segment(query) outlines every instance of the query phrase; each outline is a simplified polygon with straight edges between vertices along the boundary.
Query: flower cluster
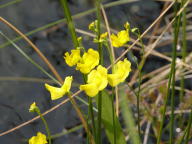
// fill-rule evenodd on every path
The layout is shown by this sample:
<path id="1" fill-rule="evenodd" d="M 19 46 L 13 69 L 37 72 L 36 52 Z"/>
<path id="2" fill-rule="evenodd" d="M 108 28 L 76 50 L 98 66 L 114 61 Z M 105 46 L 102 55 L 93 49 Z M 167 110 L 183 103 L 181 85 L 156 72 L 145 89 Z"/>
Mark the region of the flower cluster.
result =
<path id="1" fill-rule="evenodd" d="M 108 84 L 113 87 L 124 81 L 125 81 L 131 70 L 131 63 L 126 59 L 123 60 L 125 61 L 120 61 L 115 64 L 113 69 L 113 73 L 112 74 L 108 74 L 108 72 L 106 68 L 100 65 L 99 64 L 100 57 L 98 51 L 95 50 L 91 48 L 86 51 L 83 47 L 78 47 L 78 48 L 71 50 L 71 53 L 67 52 L 64 54 L 64 59 L 67 65 L 71 67 L 75 66 L 77 71 L 78 69 L 79 71 L 87 76 L 87 83 L 82 85 L 80 85 L 80 90 L 83 90 L 88 96 L 93 97 L 97 95 L 99 91 L 105 89 Z M 73 79 L 72 76 L 67 76 L 63 84 L 60 88 L 52 86 L 45 84 L 46 89 L 50 92 L 51 96 L 51 99 L 54 100 L 58 99 L 62 97 L 70 91 L 71 85 Z M 124 24 L 125 30 L 120 31 L 117 35 L 113 34 L 112 34 L 110 38 L 114 47 L 120 47 L 126 44 L 130 39 L 129 35 L 129 31 L 130 27 L 128 23 Z M 95 38 L 93 42 L 99 43 L 103 43 L 107 42 L 107 38 L 108 34 L 107 32 L 101 34 L 99 38 Z M 97 21 L 93 21 L 89 26 L 89 29 L 95 33 L 97 33 Z M 82 56 L 81 53 L 81 49 L 83 49 L 84 50 Z M 79 38 L 78 41 L 81 42 L 82 38 Z"/>
<path id="2" fill-rule="evenodd" d="M 83 85 L 80 85 L 80 89 L 85 91 L 85 92 L 88 96 L 93 97 L 97 95 L 99 91 L 103 90 L 107 86 L 108 82 L 110 86 L 114 87 L 121 83 L 122 81 L 123 83 L 128 76 L 131 70 L 131 63 L 126 59 L 123 60 L 125 61 L 120 61 L 116 64 L 114 66 L 114 71 L 112 74 L 108 74 L 107 71 L 107 69 L 100 65 L 98 66 L 96 70 L 92 70 L 88 75 L 88 77 L 87 84 Z"/>
<path id="3" fill-rule="evenodd" d="M 88 51 L 89 52 L 85 52 L 80 60 L 77 64 L 76 70 L 80 70 L 82 73 L 86 74 L 88 73 L 99 64 L 99 53 L 96 51 L 90 48 Z"/>
<path id="4" fill-rule="evenodd" d="M 96 70 L 92 70 L 88 75 L 88 77 L 87 84 L 83 85 L 80 86 L 80 89 L 85 91 L 87 95 L 92 97 L 96 95 L 97 95 L 98 92 L 102 90 L 106 87 L 108 83 L 107 76 L 107 69 L 100 65 L 99 65 Z"/>
<path id="5" fill-rule="evenodd" d="M 76 70 L 80 70 L 82 73 L 86 74 L 88 73 L 99 64 L 99 53 L 91 48 L 86 52 L 84 53 L 82 57 L 81 57 L 80 53 L 80 49 L 71 50 L 71 52 L 70 56 L 68 52 L 65 53 L 65 57 L 64 58 L 67 65 L 72 66 L 76 65 Z"/>

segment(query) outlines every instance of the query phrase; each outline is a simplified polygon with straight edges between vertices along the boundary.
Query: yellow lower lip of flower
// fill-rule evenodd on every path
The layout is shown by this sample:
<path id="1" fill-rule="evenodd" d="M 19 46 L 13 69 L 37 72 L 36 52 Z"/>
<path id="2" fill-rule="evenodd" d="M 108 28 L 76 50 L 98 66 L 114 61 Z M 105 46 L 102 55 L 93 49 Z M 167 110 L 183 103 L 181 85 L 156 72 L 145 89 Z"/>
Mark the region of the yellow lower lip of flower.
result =
<path id="1" fill-rule="evenodd" d="M 80 70 L 82 73 L 86 74 L 88 73 L 99 64 L 99 55 L 98 51 L 94 50 L 91 48 L 87 51 L 89 52 L 84 53 L 82 58 L 77 64 L 76 70 Z"/>
<path id="2" fill-rule="evenodd" d="M 46 89 L 50 92 L 51 96 L 51 99 L 54 100 L 58 99 L 62 97 L 67 93 L 70 91 L 71 85 L 73 78 L 72 76 L 67 76 L 65 79 L 65 80 L 61 88 L 56 87 L 48 85 L 49 84 L 45 84 Z"/>
<path id="3" fill-rule="evenodd" d="M 99 65 L 96 70 L 92 70 L 88 75 L 88 81 L 86 81 L 90 84 L 91 83 L 95 83 L 97 86 L 99 91 L 103 90 L 107 85 L 108 84 L 107 75 L 107 69 L 104 67 L 100 65 Z"/>
<path id="4" fill-rule="evenodd" d="M 38 131 L 37 136 L 34 136 L 29 139 L 29 144 L 47 144 L 48 143 L 46 139 L 46 135 L 45 135 L 40 132 L 39 133 Z"/>
<path id="5" fill-rule="evenodd" d="M 47 84 L 45 84 L 46 89 L 50 92 L 51 96 L 52 101 L 53 100 L 56 100 L 64 96 L 65 92 L 64 90 L 63 92 L 63 89 L 51 86 Z"/>
<path id="6" fill-rule="evenodd" d="M 115 47 L 118 47 L 116 48 L 123 46 L 124 45 L 129 41 L 130 41 L 129 33 L 128 30 L 123 30 L 119 32 L 118 33 L 117 35 L 113 34 L 111 36 L 112 45 Z"/>
<path id="7" fill-rule="evenodd" d="M 126 59 L 123 60 L 125 61 L 120 61 L 116 64 L 114 65 L 114 69 L 113 74 L 108 74 L 108 81 L 110 85 L 114 87 L 115 86 L 124 81 L 125 81 L 125 80 L 128 76 L 131 70 L 131 65 L 130 61 L 129 61 Z"/>
<path id="8" fill-rule="evenodd" d="M 75 50 L 71 50 L 71 54 L 70 55 L 67 51 L 65 54 L 64 58 L 67 65 L 71 67 L 77 64 L 81 58 L 80 53 L 80 49 L 73 49 Z"/>
<path id="9" fill-rule="evenodd" d="M 111 86 L 114 87 L 120 83 L 121 82 L 120 79 L 120 75 L 118 74 L 108 74 L 108 81 Z"/>
<path id="10" fill-rule="evenodd" d="M 64 81 L 64 83 L 62 87 L 60 88 L 62 89 L 66 92 L 64 93 L 68 93 L 70 91 L 71 85 L 73 78 L 72 76 L 67 76 Z"/>
<path id="11" fill-rule="evenodd" d="M 88 84 L 82 85 L 80 86 L 80 90 L 84 90 L 87 95 L 91 97 L 93 97 L 97 95 L 99 91 L 96 85 L 97 84 L 92 83 L 94 84 Z"/>

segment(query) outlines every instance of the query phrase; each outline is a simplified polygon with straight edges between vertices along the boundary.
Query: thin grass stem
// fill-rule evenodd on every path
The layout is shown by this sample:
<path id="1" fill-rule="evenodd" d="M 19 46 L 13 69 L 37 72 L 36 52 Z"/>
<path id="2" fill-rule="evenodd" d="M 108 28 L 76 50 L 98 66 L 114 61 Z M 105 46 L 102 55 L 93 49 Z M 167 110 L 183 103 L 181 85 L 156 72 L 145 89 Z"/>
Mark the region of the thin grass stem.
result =
<path id="1" fill-rule="evenodd" d="M 182 61 L 185 63 L 187 48 L 186 33 L 186 25 L 187 21 L 186 14 L 186 7 L 183 11 L 182 16 L 182 50 L 181 48 L 182 56 Z M 181 80 L 180 87 L 181 85 L 180 98 L 180 102 L 184 101 L 183 100 L 184 92 L 184 88 L 185 84 L 184 83 L 184 75 L 182 75 Z M 187 0 L 183 0 L 181 4 L 182 7 L 185 3 L 186 1 Z"/>
<path id="2" fill-rule="evenodd" d="M 179 29 L 178 27 L 180 22 L 177 15 L 177 12 L 178 10 L 176 6 L 175 12 L 175 16 L 176 20 L 175 18 L 174 33 L 174 40 L 173 44 L 172 57 L 171 70 L 169 74 L 168 85 L 167 89 L 167 93 L 166 95 L 163 109 L 162 120 L 160 123 L 160 128 L 157 140 L 157 144 L 159 144 L 161 140 L 162 134 L 163 126 L 165 119 L 165 115 L 167 107 L 168 100 L 170 95 L 170 87 L 172 83 L 171 103 L 171 111 L 172 115 L 171 113 L 170 134 L 170 143 L 174 142 L 173 141 L 173 133 L 174 117 L 174 102 L 175 86 L 175 68 L 176 58 L 177 50 L 178 36 Z M 175 5 L 177 4 L 176 2 Z"/>
<path id="3" fill-rule="evenodd" d="M 11 5 L 21 2 L 23 0 L 13 0 L 4 4 L 0 5 L 0 9 L 3 8 L 4 8 Z"/>
<path id="4" fill-rule="evenodd" d="M 192 122 L 192 108 L 191 111 L 189 121 L 187 128 L 187 130 L 185 142 L 184 144 L 188 144 L 188 143 L 190 139 L 190 135 Z"/>
<path id="5" fill-rule="evenodd" d="M 181 13 L 178 17 L 177 14 L 178 10 L 179 12 L 179 5 L 177 4 L 177 0 L 176 1 L 174 10 L 176 21 L 175 19 L 174 28 L 174 39 L 173 43 L 172 58 L 173 69 L 172 74 L 172 81 L 171 79 L 172 83 L 171 96 L 171 118 L 170 122 L 171 120 L 170 127 L 170 136 L 169 143 L 171 144 L 175 142 L 173 142 L 174 138 L 174 123 L 175 117 L 174 113 L 175 107 L 175 81 L 176 65 L 177 50 L 178 40 L 180 27 L 181 17 Z"/>
<path id="6" fill-rule="evenodd" d="M 141 89 L 142 77 L 142 70 L 146 60 L 146 58 L 144 54 L 144 46 L 141 36 L 139 29 L 137 29 L 134 33 L 138 38 L 141 44 L 141 56 L 142 58 L 140 63 L 138 66 L 138 63 L 136 63 L 138 68 L 138 77 L 139 75 L 138 84 L 138 89 L 136 97 L 137 95 L 137 110 L 138 118 L 137 116 L 138 130 L 139 135 L 141 138 L 141 134 L 140 121 L 140 93 Z"/>

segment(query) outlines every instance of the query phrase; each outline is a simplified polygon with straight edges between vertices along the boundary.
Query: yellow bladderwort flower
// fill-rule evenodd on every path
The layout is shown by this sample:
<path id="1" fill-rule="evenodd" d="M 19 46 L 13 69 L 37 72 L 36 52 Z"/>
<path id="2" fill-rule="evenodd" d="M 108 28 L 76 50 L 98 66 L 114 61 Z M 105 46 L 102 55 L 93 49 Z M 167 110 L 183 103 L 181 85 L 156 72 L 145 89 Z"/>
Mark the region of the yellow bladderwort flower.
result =
<path id="1" fill-rule="evenodd" d="M 80 89 L 85 91 L 85 92 L 88 96 L 93 97 L 97 95 L 99 91 L 103 90 L 107 85 L 108 84 L 107 75 L 107 69 L 104 67 L 100 65 L 99 65 L 96 70 L 92 70 L 88 75 L 88 77 L 87 84 L 83 85 L 80 86 Z"/>
<path id="2" fill-rule="evenodd" d="M 29 139 L 29 144 L 47 144 L 48 143 L 46 139 L 46 135 L 45 135 L 40 132 L 39 133 L 38 131 L 37 136 L 34 136 Z"/>
<path id="3" fill-rule="evenodd" d="M 75 50 L 71 50 L 71 54 L 70 54 L 67 52 L 66 52 L 64 57 L 65 61 L 67 64 L 68 65 L 71 67 L 77 64 L 81 58 L 80 53 L 80 49 L 73 49 Z"/>
<path id="4" fill-rule="evenodd" d="M 67 76 L 69 77 L 66 77 L 64 82 L 61 88 L 56 87 L 48 85 L 49 84 L 45 84 L 46 89 L 50 92 L 51 96 L 51 99 L 54 100 L 58 99 L 64 96 L 65 94 L 70 92 L 71 85 L 73 78 L 72 76 Z"/>
<path id="5" fill-rule="evenodd" d="M 35 112 L 38 108 L 35 102 L 34 102 L 30 105 L 29 112 Z"/>
<path id="6" fill-rule="evenodd" d="M 130 40 L 129 33 L 127 30 L 123 30 L 119 32 L 118 33 L 117 35 L 113 34 L 111 36 L 112 45 L 115 47 L 120 47 L 124 45 Z"/>
<path id="7" fill-rule="evenodd" d="M 118 48 L 119 47 L 123 46 L 124 45 L 129 41 L 130 41 L 129 31 L 130 27 L 129 23 L 127 22 L 124 26 L 126 30 L 123 30 L 117 33 L 117 35 L 113 34 L 112 34 L 110 38 L 111 38 L 112 44 L 113 46 Z"/>
<path id="8" fill-rule="evenodd" d="M 77 64 L 76 70 L 80 70 L 82 73 L 86 74 L 88 73 L 99 64 L 99 53 L 96 51 L 90 48 L 91 49 L 87 50 L 89 51 L 84 53 L 82 58 L 81 59 Z"/>
<path id="9" fill-rule="evenodd" d="M 118 63 L 114 65 L 114 70 L 113 74 L 108 74 L 108 80 L 109 84 L 113 87 L 117 85 L 122 82 L 124 82 L 127 77 L 128 77 L 129 73 L 131 70 L 131 65 L 130 61 L 129 61 L 126 59 L 123 60 L 125 61 L 121 61 L 117 62 Z"/>

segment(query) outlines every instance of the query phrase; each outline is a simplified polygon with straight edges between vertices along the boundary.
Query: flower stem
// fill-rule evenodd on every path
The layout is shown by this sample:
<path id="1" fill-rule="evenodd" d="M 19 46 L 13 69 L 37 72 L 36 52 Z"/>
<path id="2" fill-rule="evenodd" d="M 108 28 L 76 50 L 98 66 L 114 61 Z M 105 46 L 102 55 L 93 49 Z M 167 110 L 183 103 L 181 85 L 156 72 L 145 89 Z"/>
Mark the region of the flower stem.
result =
<path id="1" fill-rule="evenodd" d="M 36 112 L 40 117 L 43 122 L 44 125 L 47 133 L 49 144 L 51 144 L 51 137 L 50 130 L 48 126 L 47 122 L 43 116 L 42 115 L 39 109 L 35 109 Z"/>
<path id="2" fill-rule="evenodd" d="M 141 134 L 140 121 L 140 93 L 141 89 L 142 77 L 142 70 L 146 60 L 146 58 L 144 54 L 144 46 L 141 36 L 139 29 L 136 29 L 138 30 L 133 33 L 138 37 L 138 38 L 141 44 L 141 55 L 142 59 L 139 65 L 137 62 L 138 61 L 135 61 L 137 65 L 138 69 L 138 78 L 139 76 L 138 83 L 138 90 L 136 94 L 137 100 L 137 112 L 138 118 L 137 116 L 138 130 L 139 135 L 141 138 Z"/>
<path id="3" fill-rule="evenodd" d="M 116 127 L 115 116 L 116 116 L 114 104 L 115 93 L 115 89 L 113 86 L 112 91 L 111 103 L 112 105 L 112 112 L 113 116 L 112 114 L 113 118 L 113 126 L 114 140 L 114 144 L 116 144 L 116 138 L 117 140 L 116 133 Z"/>
<path id="4" fill-rule="evenodd" d="M 102 92 L 99 92 L 98 99 L 98 112 L 97 127 L 97 139 L 96 137 L 97 144 L 101 144 L 101 123 L 102 109 Z"/>
<path id="5" fill-rule="evenodd" d="M 90 97 L 88 97 L 89 109 L 89 114 L 91 119 L 92 127 L 93 128 L 92 132 L 95 138 L 96 138 L 96 134 L 95 121 L 94 116 L 93 107 L 92 98 Z M 88 118 L 88 120 L 89 120 L 89 119 Z"/>
<path id="6" fill-rule="evenodd" d="M 73 43 L 75 48 L 79 47 L 79 44 L 75 30 L 75 28 L 72 18 L 69 7 L 67 1 L 68 0 L 60 0 L 61 3 L 63 7 L 67 22 L 71 35 Z M 87 122 L 86 122 L 84 117 L 80 109 L 75 101 L 71 96 L 71 94 L 67 95 L 69 96 L 70 100 L 78 115 L 88 135 L 90 139 L 90 142 L 93 144 L 94 142 L 95 144 L 94 139 L 89 129 Z M 86 82 L 86 78 L 87 77 L 83 76 L 85 82 Z"/>
<path id="7" fill-rule="evenodd" d="M 97 144 L 101 144 L 102 143 L 101 140 L 101 129 L 102 131 L 101 124 L 102 108 L 102 91 L 100 92 L 99 93 L 97 98 L 98 102 L 98 112 L 97 127 L 97 135 L 96 140 Z M 101 10 L 101 4 L 100 6 L 101 0 L 97 0 L 96 2 L 96 6 L 97 22 L 98 20 L 97 27 L 97 39 L 100 39 L 100 32 L 101 34 L 100 30 L 101 16 L 100 8 Z M 99 64 L 102 65 L 103 65 L 103 56 L 102 43 L 98 43 L 98 49 L 100 57 L 100 61 Z"/>
<path id="8" fill-rule="evenodd" d="M 75 48 L 79 47 L 79 43 L 77 39 L 77 35 L 76 34 L 74 25 L 71 15 L 68 5 L 67 0 L 60 0 L 61 3 L 63 7 L 66 18 L 67 19 L 68 27 L 70 31 L 73 43 L 75 47 Z"/>

